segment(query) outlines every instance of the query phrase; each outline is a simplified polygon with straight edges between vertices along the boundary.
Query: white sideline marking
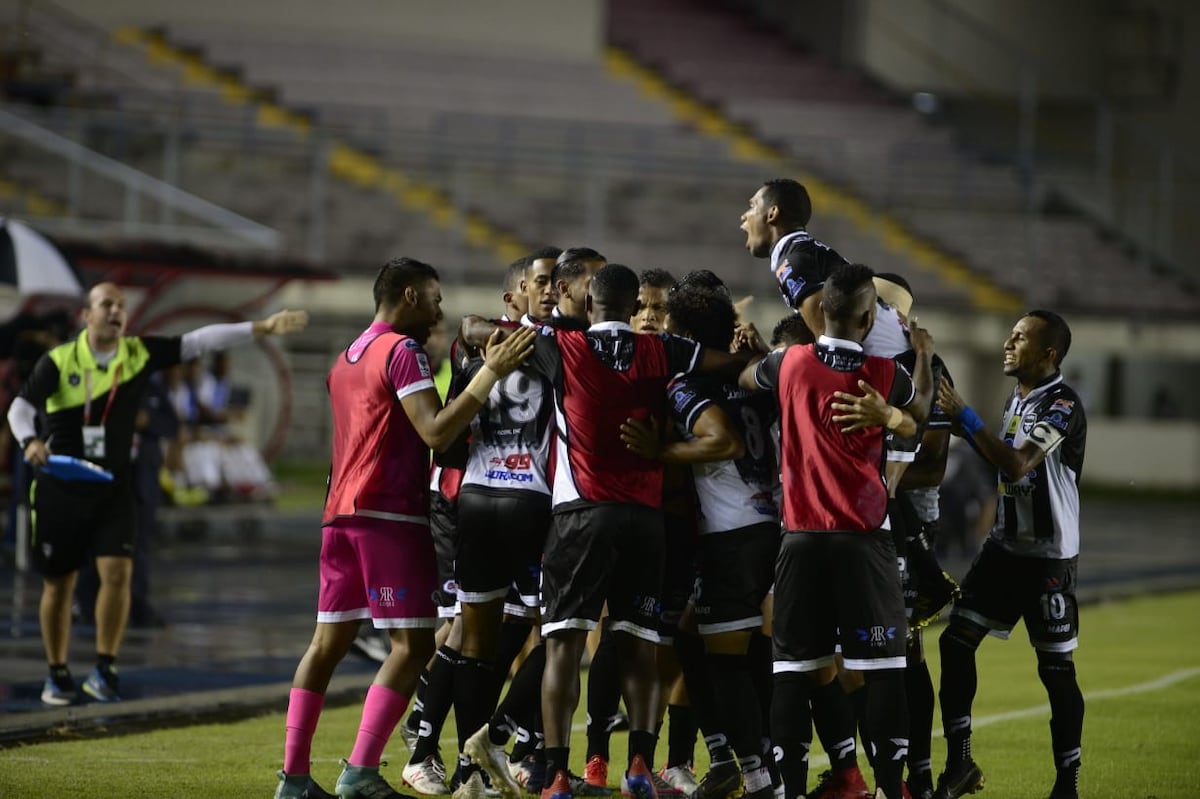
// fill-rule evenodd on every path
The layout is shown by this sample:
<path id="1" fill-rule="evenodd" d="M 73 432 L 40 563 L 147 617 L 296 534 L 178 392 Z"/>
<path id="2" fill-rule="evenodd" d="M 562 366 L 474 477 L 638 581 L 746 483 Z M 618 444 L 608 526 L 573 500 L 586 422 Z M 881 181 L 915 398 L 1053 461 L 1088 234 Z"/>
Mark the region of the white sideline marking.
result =
<path id="1" fill-rule="evenodd" d="M 1200 675 L 1200 666 L 1172 672 L 1150 681 L 1117 688 L 1101 689 L 1083 694 L 1085 701 L 1112 698 L 1158 691 Z M 1048 703 L 1017 710 L 1004 712 L 972 719 L 972 731 L 995 724 L 1047 714 L 1052 710 Z M 829 760 L 827 754 L 820 754 L 810 758 L 810 767 L 828 766 Z M 935 737 L 944 737 L 943 733 L 935 733 Z"/>
<path id="2" fill-rule="evenodd" d="M 1085 701 L 1120 697 L 1158 691 L 1200 675 L 1200 666 L 1172 672 L 1150 681 L 1117 688 L 1095 690 L 1084 694 Z M 972 719 L 972 730 L 1008 721 L 1037 716 L 1051 712 L 1049 703 Z M 198 759 L 171 758 L 105 758 L 105 762 L 138 763 L 200 763 Z M 0 761 L 48 764 L 52 762 L 51 758 L 32 756 L 11 756 L 0 753 Z M 828 765 L 828 755 L 820 754 L 810 758 L 810 768 Z M 394 755 L 384 754 L 384 759 L 390 759 L 394 762 L 402 762 L 396 755 L 403 755 L 403 763 L 408 763 L 407 749 L 403 749 Z M 440 742 L 456 745 L 458 736 L 444 734 Z M 340 762 L 340 758 L 312 758 L 313 763 L 329 763 Z M 585 730 L 585 724 L 573 724 L 572 731 Z"/>

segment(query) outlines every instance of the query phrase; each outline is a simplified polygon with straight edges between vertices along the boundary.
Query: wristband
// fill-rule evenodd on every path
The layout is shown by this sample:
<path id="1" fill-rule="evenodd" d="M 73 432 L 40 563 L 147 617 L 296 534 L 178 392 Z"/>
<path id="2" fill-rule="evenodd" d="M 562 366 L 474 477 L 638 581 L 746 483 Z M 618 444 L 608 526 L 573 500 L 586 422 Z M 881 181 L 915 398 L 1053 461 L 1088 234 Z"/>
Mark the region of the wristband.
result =
<path id="1" fill-rule="evenodd" d="M 957 414 L 957 419 L 966 433 L 972 435 L 978 433 L 984 426 L 984 422 L 970 406 L 965 406 L 962 411 Z"/>
<path id="2" fill-rule="evenodd" d="M 38 436 L 34 435 L 35 436 L 28 436 L 21 440 L 20 445 L 22 453 L 26 450 L 31 442 L 38 440 Z"/>
<path id="3" fill-rule="evenodd" d="M 885 425 L 886 429 L 893 431 L 901 425 L 904 419 L 904 415 L 901 409 L 892 406 L 890 412 L 889 417 Z"/>
<path id="4" fill-rule="evenodd" d="M 486 404 L 491 389 L 498 380 L 498 375 L 489 367 L 484 365 L 469 382 L 463 393 L 468 394 L 478 400 L 481 405 Z"/>

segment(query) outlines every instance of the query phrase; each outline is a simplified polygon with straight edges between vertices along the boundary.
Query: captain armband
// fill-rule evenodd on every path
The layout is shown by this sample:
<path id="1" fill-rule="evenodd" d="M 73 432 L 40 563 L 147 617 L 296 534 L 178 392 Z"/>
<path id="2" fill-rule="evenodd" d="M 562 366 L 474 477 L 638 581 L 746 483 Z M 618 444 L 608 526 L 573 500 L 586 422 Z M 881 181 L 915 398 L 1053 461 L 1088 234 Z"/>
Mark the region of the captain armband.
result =
<path id="1" fill-rule="evenodd" d="M 963 410 L 958 413 L 956 417 L 965 432 L 972 436 L 980 431 L 984 426 L 984 422 L 970 406 L 964 406 Z"/>
<path id="2" fill-rule="evenodd" d="M 489 367 L 484 364 L 471 379 L 465 388 L 463 393 L 470 395 L 479 401 L 481 405 L 486 403 L 491 390 L 498 379 L 498 375 Z"/>

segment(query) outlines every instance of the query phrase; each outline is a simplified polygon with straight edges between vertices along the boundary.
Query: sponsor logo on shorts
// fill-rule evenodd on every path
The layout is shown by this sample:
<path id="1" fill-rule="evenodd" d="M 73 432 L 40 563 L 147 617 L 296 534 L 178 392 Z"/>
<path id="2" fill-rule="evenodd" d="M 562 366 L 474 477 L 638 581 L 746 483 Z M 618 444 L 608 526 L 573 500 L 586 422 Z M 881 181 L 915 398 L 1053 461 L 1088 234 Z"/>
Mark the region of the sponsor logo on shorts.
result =
<path id="1" fill-rule="evenodd" d="M 369 602 L 380 607 L 395 607 L 397 603 L 403 601 L 407 593 L 407 588 L 398 588 L 390 586 L 382 586 L 378 588 L 368 588 L 368 594 Z"/>
<path id="2" fill-rule="evenodd" d="M 896 636 L 896 628 L 878 625 L 865 629 L 856 629 L 856 633 L 860 641 L 865 643 L 874 648 L 882 648 L 887 646 L 888 641 L 894 640 Z"/>

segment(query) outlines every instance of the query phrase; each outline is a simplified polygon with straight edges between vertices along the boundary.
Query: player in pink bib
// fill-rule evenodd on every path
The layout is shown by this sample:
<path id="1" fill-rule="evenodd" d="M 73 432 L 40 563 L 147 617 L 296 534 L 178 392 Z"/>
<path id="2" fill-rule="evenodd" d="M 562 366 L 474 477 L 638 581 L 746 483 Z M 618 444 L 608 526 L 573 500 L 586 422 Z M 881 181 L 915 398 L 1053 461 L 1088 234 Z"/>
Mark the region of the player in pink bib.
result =
<path id="1" fill-rule="evenodd" d="M 357 633 L 360 620 L 370 618 L 377 628 L 388 630 L 393 646 L 367 694 L 355 746 L 338 780 L 336 792 L 342 799 L 399 797 L 379 773 L 381 753 L 407 707 L 421 669 L 433 652 L 436 615 L 431 596 L 436 585 L 434 549 L 429 530 L 428 474 L 430 449 L 441 451 L 451 445 L 478 412 L 495 382 L 522 362 L 532 351 L 533 332 L 519 333 L 487 349 L 484 367 L 457 398 L 443 408 L 434 385 L 423 343 L 442 316 L 440 285 L 436 271 L 429 265 L 403 257 L 385 264 L 374 283 L 375 320 L 336 361 L 327 380 L 333 413 L 333 452 L 329 489 L 324 512 L 317 622 L 312 642 L 297 668 L 289 701 L 284 763 L 275 799 L 331 797 L 308 774 L 311 745 L 329 681 Z"/>

